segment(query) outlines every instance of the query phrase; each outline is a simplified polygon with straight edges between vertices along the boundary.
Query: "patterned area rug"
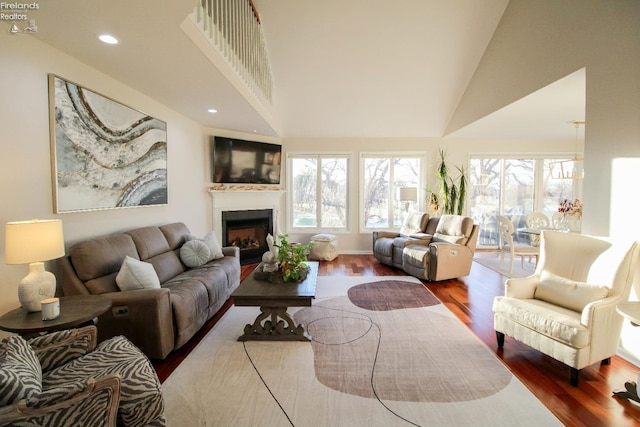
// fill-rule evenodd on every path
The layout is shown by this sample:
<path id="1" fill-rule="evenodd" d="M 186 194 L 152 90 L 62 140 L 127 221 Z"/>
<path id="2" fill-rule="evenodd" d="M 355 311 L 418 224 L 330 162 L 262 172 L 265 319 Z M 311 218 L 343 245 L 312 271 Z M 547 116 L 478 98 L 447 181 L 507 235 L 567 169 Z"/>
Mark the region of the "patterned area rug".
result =
<path id="1" fill-rule="evenodd" d="M 443 304 L 414 277 L 324 277 L 318 277 L 317 295 L 313 306 L 296 310 L 294 321 L 303 323 L 313 338 L 312 342 L 236 342 L 246 323 L 251 323 L 258 312 L 258 308 L 232 307 L 163 385 L 168 425 L 217 426 L 397 426 L 561 425 L 558 421 Z"/>

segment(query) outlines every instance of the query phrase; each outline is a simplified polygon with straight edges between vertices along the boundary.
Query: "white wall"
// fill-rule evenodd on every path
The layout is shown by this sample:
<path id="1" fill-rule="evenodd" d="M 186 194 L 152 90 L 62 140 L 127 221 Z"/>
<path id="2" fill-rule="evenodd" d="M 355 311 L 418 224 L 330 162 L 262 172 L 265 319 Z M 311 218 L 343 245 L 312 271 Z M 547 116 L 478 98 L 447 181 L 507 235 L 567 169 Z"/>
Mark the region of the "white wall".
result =
<path id="1" fill-rule="evenodd" d="M 208 200 L 205 169 L 207 163 L 203 130 L 199 125 L 140 93 L 27 35 L 13 36 L 3 32 L 0 36 L 0 191 L 0 251 L 2 255 L 0 263 L 0 314 L 18 307 L 17 284 L 28 271 L 27 265 L 6 265 L 4 253 L 4 224 L 9 221 L 37 218 L 58 218 L 62 220 L 67 245 L 81 239 L 142 226 L 179 221 L 185 222 L 195 234 L 203 234 L 210 229 L 207 216 Z M 135 208 L 53 215 L 50 158 L 48 92 L 47 73 L 53 73 L 167 122 L 168 160 L 168 206 Z"/>
<path id="2" fill-rule="evenodd" d="M 640 169 L 636 167 L 620 168 L 626 164 L 637 164 L 640 152 L 640 2 L 624 0 L 603 1 L 599 0 L 565 1 L 551 0 L 511 0 L 488 48 L 451 122 L 450 130 L 454 130 L 478 119 L 578 69 L 586 68 L 586 116 L 583 233 L 608 236 L 620 245 L 628 246 L 629 240 L 640 240 L 640 223 L 635 219 L 638 215 L 635 187 L 640 180 Z M 640 328 L 629 327 L 627 322 L 622 338 L 623 345 L 635 359 L 636 364 L 640 358 Z M 606 267 L 613 273 L 617 265 L 611 264 Z"/>

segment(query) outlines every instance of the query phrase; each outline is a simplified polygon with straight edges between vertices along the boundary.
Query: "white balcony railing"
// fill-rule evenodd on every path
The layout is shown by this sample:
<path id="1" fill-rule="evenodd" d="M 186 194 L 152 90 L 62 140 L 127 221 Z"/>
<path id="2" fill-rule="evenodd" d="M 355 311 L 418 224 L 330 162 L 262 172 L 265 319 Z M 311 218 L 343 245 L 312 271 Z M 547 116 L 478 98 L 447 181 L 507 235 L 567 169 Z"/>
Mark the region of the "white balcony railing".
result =
<path id="1" fill-rule="evenodd" d="M 259 101 L 270 110 L 273 104 L 273 82 L 270 63 L 259 17 L 251 0 L 199 0 L 195 10 L 191 17 L 215 49 Z"/>

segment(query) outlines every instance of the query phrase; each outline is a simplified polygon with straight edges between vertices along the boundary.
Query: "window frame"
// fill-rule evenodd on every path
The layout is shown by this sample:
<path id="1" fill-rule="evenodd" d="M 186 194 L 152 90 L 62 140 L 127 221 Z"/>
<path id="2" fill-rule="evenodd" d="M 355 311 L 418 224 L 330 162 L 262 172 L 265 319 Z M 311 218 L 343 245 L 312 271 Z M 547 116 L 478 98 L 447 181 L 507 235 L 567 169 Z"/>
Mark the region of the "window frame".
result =
<path id="1" fill-rule="evenodd" d="M 418 197 L 417 203 L 414 209 L 416 211 L 424 211 L 425 203 L 425 197 L 420 197 L 420 195 L 426 195 L 426 181 L 428 162 L 428 153 L 425 151 L 385 151 L 383 152 L 360 152 L 359 155 L 358 188 L 359 192 L 358 203 L 358 225 L 359 233 L 363 234 L 367 234 L 377 230 L 384 230 L 397 231 L 401 227 L 395 227 L 391 224 L 383 227 L 369 227 L 365 226 L 364 210 L 365 202 L 364 198 L 365 194 L 365 185 L 366 181 L 364 177 L 365 170 L 364 163 L 365 159 L 374 158 L 383 158 L 391 160 L 395 158 L 417 158 L 420 162 L 420 168 L 417 187 Z M 392 218 L 391 214 L 397 202 L 393 194 L 389 194 L 390 199 L 389 208 L 390 220 Z M 389 179 L 393 181 L 393 174 Z"/>
<path id="2" fill-rule="evenodd" d="M 346 152 L 288 152 L 286 155 L 286 180 L 288 191 L 286 191 L 286 228 L 288 233 L 301 234 L 316 234 L 320 233 L 347 234 L 351 232 L 351 223 L 350 218 L 352 205 L 351 200 L 352 158 L 352 153 Z M 346 223 L 345 227 L 334 227 L 308 226 L 302 227 L 298 226 L 294 226 L 293 191 L 293 168 L 292 163 L 294 159 L 311 159 L 311 158 L 319 160 L 324 159 L 342 159 L 346 160 L 346 198 L 345 213 Z M 317 169 L 316 182 L 316 208 L 319 214 L 322 204 L 321 194 L 322 190 L 321 180 L 319 179 L 321 171 L 321 167 Z"/>
<path id="3" fill-rule="evenodd" d="M 502 216 L 505 203 L 505 194 L 503 190 L 505 186 L 504 165 L 504 161 L 517 159 L 521 160 L 528 159 L 535 161 L 533 185 L 534 185 L 533 196 L 533 211 L 543 212 L 544 195 L 545 187 L 545 160 L 572 160 L 574 157 L 574 153 L 551 152 L 541 153 L 505 153 L 484 152 L 480 153 L 469 153 L 468 160 L 468 169 L 472 160 L 485 159 L 497 159 L 501 160 L 501 178 L 499 204 L 500 213 Z M 582 186 L 578 179 L 573 179 L 572 186 L 572 197 L 582 199 Z M 466 209 L 469 215 L 471 215 L 471 191 L 467 193 Z M 497 248 L 499 246 L 487 245 L 483 245 L 479 242 L 477 247 L 485 249 Z"/>

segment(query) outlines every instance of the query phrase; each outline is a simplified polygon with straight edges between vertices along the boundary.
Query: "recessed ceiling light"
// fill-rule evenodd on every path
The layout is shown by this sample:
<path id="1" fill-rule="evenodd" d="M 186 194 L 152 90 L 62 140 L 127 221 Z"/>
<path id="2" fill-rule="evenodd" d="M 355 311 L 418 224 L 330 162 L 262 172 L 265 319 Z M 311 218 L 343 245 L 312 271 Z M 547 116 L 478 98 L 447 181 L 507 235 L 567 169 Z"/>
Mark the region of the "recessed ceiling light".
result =
<path id="1" fill-rule="evenodd" d="M 217 113 L 217 110 L 212 108 L 207 110 L 208 112 L 214 114 L 212 113 Z"/>
<path id="2" fill-rule="evenodd" d="M 99 40 L 100 40 L 105 43 L 110 44 L 117 44 L 118 42 L 118 40 L 114 37 L 108 34 L 103 34 L 98 36 Z"/>

